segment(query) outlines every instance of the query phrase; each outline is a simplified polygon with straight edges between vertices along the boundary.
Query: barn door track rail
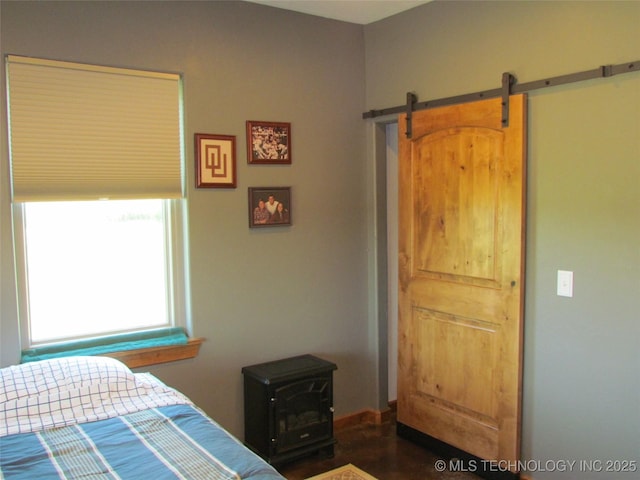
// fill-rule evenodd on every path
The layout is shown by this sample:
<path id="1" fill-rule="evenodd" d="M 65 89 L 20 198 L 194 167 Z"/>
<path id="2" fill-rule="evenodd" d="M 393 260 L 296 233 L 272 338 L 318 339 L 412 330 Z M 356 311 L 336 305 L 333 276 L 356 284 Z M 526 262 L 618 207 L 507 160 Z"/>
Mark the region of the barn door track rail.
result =
<path id="1" fill-rule="evenodd" d="M 633 62 L 603 66 L 590 70 L 569 74 L 518 84 L 515 76 L 507 72 L 502 75 L 501 87 L 472 93 L 419 102 L 418 103 L 416 94 L 409 92 L 406 97 L 406 104 L 379 110 L 370 110 L 362 114 L 363 119 L 373 118 L 393 114 L 406 113 L 407 126 L 406 131 L 407 138 L 411 138 L 412 131 L 411 124 L 413 112 L 419 110 L 498 97 L 502 97 L 502 123 L 505 128 L 509 123 L 509 95 L 524 93 L 535 90 L 594 79 L 608 77 L 640 70 L 640 60 Z"/>

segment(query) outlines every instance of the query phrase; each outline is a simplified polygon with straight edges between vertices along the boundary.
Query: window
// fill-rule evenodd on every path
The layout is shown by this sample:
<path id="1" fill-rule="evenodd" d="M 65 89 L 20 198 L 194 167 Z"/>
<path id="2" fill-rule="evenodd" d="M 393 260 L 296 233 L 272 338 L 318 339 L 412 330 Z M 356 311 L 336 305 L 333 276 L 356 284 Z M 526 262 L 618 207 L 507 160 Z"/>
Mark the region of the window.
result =
<path id="1" fill-rule="evenodd" d="M 21 250 L 25 261 L 22 286 L 25 293 L 22 311 L 28 314 L 28 321 L 23 330 L 30 346 L 56 341 L 121 332 L 172 326 L 180 315 L 174 308 L 172 241 L 171 236 L 171 200 L 121 200 L 116 201 L 68 202 L 39 202 L 21 204 L 18 217 L 22 225 Z"/>
<path id="2" fill-rule="evenodd" d="M 186 326 L 185 250 L 184 241 L 183 156 L 181 86 L 179 75 L 10 56 L 7 60 L 11 176 L 22 344 L 24 348 L 55 342 L 173 326 Z"/>

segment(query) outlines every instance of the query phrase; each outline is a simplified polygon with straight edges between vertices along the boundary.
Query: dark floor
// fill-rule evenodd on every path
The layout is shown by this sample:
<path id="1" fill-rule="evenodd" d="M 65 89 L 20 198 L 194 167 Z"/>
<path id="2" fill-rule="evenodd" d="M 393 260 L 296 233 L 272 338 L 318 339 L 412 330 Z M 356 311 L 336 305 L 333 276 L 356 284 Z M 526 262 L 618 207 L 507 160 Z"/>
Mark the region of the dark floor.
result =
<path id="1" fill-rule="evenodd" d="M 381 480 L 476 480 L 480 478 L 470 473 L 452 472 L 447 468 L 441 472 L 442 465 L 448 466 L 450 462 L 436 463 L 439 457 L 420 446 L 397 436 L 395 423 L 393 420 L 382 425 L 361 425 L 344 428 L 333 432 L 337 441 L 334 458 L 325 458 L 320 454 L 307 457 L 279 467 L 279 472 L 289 480 L 301 480 L 340 466 L 350 463 Z"/>

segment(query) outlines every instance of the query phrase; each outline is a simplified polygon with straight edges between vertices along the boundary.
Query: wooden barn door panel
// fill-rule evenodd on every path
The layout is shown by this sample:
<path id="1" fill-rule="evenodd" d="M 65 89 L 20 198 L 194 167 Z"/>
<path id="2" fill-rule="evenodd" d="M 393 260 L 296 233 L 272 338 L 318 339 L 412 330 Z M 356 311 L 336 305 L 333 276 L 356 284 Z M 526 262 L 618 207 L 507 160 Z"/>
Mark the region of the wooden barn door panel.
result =
<path id="1" fill-rule="evenodd" d="M 412 139 L 405 138 L 405 116 L 399 118 L 399 301 L 398 422 L 483 459 L 519 460 L 520 441 L 524 252 L 525 134 L 525 95 L 511 96 L 509 126 L 503 129 L 501 100 L 497 99 L 415 112 L 412 116 Z"/>

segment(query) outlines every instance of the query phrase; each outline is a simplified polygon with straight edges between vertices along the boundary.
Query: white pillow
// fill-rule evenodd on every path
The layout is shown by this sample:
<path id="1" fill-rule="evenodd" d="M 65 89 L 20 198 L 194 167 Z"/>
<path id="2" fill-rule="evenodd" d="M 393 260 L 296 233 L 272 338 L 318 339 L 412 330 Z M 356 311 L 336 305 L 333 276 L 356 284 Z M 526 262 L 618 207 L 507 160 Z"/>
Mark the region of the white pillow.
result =
<path id="1" fill-rule="evenodd" d="M 19 398 L 34 396 L 44 393 L 53 394 L 99 384 L 111 391 L 129 390 L 135 382 L 135 376 L 128 367 L 119 361 L 108 357 L 76 356 L 78 357 L 66 357 L 27 363 L 0 369 L 0 403 Z"/>

